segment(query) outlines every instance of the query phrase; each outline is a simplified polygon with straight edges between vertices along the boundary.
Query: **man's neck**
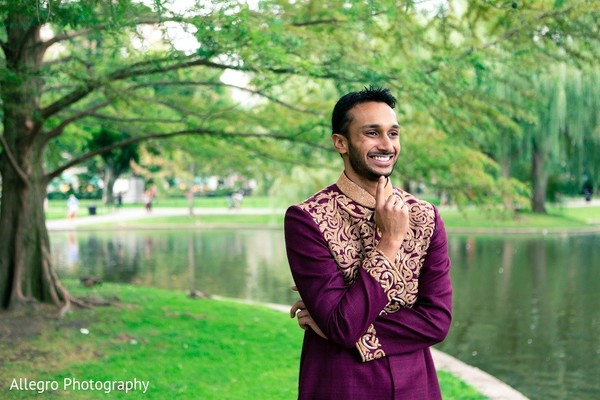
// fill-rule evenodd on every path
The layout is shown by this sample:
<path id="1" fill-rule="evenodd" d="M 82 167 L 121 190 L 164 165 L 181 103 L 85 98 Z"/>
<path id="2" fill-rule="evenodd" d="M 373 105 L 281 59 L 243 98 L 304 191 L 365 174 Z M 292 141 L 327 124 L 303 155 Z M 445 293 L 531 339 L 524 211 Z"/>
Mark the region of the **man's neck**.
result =
<path id="1" fill-rule="evenodd" d="M 372 181 L 361 177 L 354 173 L 344 169 L 344 174 L 354 183 L 360 187 L 374 197 L 375 197 L 376 193 L 377 186 L 378 180 Z M 386 178 L 386 187 L 389 182 L 389 178 Z"/>

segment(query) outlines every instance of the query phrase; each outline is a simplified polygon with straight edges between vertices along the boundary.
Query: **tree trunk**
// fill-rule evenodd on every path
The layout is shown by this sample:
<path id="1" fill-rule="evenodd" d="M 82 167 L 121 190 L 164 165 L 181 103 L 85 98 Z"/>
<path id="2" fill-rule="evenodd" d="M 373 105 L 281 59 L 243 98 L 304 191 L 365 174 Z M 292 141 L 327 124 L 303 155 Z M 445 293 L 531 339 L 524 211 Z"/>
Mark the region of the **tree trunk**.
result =
<path id="1" fill-rule="evenodd" d="M 544 155 L 537 145 L 533 145 L 532 164 L 532 182 L 533 190 L 531 202 L 532 211 L 535 213 L 546 213 L 545 202 L 546 204 L 546 193 L 548 177 L 545 170 L 545 160 Z"/>
<path id="2" fill-rule="evenodd" d="M 47 181 L 37 173 L 30 176 L 29 184 L 23 184 L 22 180 L 2 162 L 3 185 L 2 190 L 2 202 L 0 212 L 0 235 L 3 239 L 0 244 L 0 294 L 3 308 L 12 308 L 33 300 L 44 302 L 49 302 L 59 305 L 68 304 L 69 296 L 60 283 L 58 277 L 51 264 L 50 253 L 50 244 L 43 209 Z M 41 170 L 41 163 L 34 169 Z"/>
<path id="3" fill-rule="evenodd" d="M 515 216 L 515 205 L 512 196 L 503 188 L 502 195 L 502 201 L 506 212 L 508 212 L 511 216 Z M 502 159 L 500 163 L 501 164 L 502 176 L 507 182 L 510 180 L 510 173 L 511 161 L 509 158 Z M 510 186 L 508 184 L 504 188 Z"/>
<path id="4" fill-rule="evenodd" d="M 16 13 L 13 9 L 6 18 L 8 38 L 3 44 L 7 73 L 0 77 L 0 94 L 2 98 L 3 118 L 2 151 L 0 155 L 0 173 L 2 177 L 2 199 L 0 209 L 0 308 L 11 308 L 30 301 L 50 302 L 67 307 L 70 302 L 70 296 L 63 288 L 51 264 L 49 239 L 46 227 L 43 205 L 48 181 L 43 171 L 44 153 L 47 138 L 43 135 L 38 112 L 40 108 L 39 99 L 42 84 L 37 75 L 44 54 L 39 35 L 40 26 L 38 20 Z"/>
<path id="5" fill-rule="evenodd" d="M 104 186 L 103 190 L 102 199 L 103 204 L 108 205 L 114 205 L 114 201 L 113 190 L 115 182 L 118 177 L 115 173 L 113 168 L 107 164 L 105 168 L 104 179 Z"/>

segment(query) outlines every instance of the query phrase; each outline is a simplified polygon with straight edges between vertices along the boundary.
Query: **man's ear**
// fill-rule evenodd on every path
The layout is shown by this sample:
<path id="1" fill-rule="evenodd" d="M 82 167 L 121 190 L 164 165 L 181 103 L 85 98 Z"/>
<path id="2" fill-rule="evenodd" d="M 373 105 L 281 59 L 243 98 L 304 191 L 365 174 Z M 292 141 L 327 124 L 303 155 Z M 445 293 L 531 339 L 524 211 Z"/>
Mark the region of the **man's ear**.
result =
<path id="1" fill-rule="evenodd" d="M 335 133 L 333 134 L 332 135 L 332 141 L 335 148 L 338 152 L 341 155 L 346 154 L 348 151 L 348 140 L 345 136 L 340 134 Z"/>

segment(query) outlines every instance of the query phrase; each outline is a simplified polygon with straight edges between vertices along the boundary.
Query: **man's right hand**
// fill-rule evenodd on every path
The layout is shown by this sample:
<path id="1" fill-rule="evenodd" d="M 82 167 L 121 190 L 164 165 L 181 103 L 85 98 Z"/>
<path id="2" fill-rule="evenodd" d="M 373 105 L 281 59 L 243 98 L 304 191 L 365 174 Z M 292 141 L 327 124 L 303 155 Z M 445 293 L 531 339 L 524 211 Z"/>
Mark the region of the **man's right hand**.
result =
<path id="1" fill-rule="evenodd" d="M 408 207 L 398 195 L 394 194 L 385 199 L 385 193 L 384 188 L 388 180 L 384 176 L 380 176 L 376 190 L 375 203 L 375 223 L 381 234 L 381 239 L 377 246 L 380 251 L 393 261 L 402 243 L 408 234 L 409 226 L 409 214 Z"/>
<path id="2" fill-rule="evenodd" d="M 327 339 L 326 335 L 325 335 L 313 320 L 304 303 L 300 298 L 290 309 L 290 317 L 292 318 L 297 317 L 299 327 L 306 331 L 309 327 L 318 335 L 325 339 Z M 297 287 L 293 285 L 292 290 L 297 292 Z"/>

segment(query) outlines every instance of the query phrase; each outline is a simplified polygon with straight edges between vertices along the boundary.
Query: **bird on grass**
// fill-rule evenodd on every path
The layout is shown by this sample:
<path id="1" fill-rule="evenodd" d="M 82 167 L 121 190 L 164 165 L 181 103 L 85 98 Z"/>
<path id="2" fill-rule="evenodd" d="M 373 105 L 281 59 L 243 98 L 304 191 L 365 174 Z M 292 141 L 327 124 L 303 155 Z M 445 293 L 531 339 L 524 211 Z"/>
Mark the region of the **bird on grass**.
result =
<path id="1" fill-rule="evenodd" d="M 101 285 L 103 281 L 99 278 L 90 276 L 88 276 L 80 278 L 81 285 L 82 284 L 87 287 L 90 288 L 97 285 Z"/>

